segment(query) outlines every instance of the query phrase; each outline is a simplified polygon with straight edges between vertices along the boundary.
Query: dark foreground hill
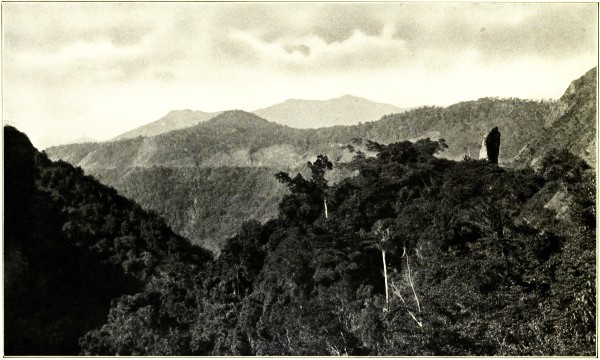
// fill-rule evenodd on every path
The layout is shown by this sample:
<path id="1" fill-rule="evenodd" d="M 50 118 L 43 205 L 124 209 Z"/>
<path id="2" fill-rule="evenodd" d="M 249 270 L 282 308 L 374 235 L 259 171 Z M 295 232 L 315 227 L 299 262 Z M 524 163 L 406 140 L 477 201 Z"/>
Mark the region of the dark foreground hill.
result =
<path id="1" fill-rule="evenodd" d="M 4 351 L 6 355 L 76 355 L 80 352 L 79 339 L 88 331 L 105 323 L 113 298 L 140 291 L 146 283 L 159 279 L 165 271 L 183 264 L 192 269 L 200 269 L 211 258 L 207 251 L 190 245 L 188 241 L 173 233 L 156 214 L 145 212 L 135 203 L 118 195 L 116 191 L 84 175 L 82 170 L 64 162 L 52 162 L 32 146 L 26 136 L 12 127 L 4 127 L 4 335 Z"/>
<path id="2" fill-rule="evenodd" d="M 55 147 L 46 150 L 52 159 L 61 159 L 81 167 L 88 173 L 140 203 L 144 208 L 156 211 L 177 231 L 195 243 L 218 252 L 227 237 L 236 233 L 244 219 L 252 218 L 263 222 L 274 217 L 278 211 L 276 205 L 286 191 L 284 187 L 274 181 L 271 175 L 280 170 L 306 171 L 306 162 L 314 160 L 318 154 L 327 154 L 335 163 L 347 161 L 352 158 L 352 142 L 354 138 L 370 139 L 385 144 L 401 140 L 428 137 L 446 139 L 449 147 L 440 157 L 461 158 L 466 155 L 477 156 L 484 135 L 494 126 L 499 126 L 503 143 L 500 158 L 501 162 L 511 159 L 536 134 L 542 130 L 544 122 L 549 113 L 551 103 L 512 99 L 486 99 L 461 103 L 446 108 L 428 107 L 384 117 L 379 121 L 353 126 L 339 126 L 317 129 L 295 129 L 276 124 L 242 111 L 229 111 L 196 126 L 151 137 L 143 137 L 99 144 L 83 144 Z"/>
<path id="3" fill-rule="evenodd" d="M 358 153 L 355 160 L 343 166 L 359 173 L 332 186 L 325 176 L 333 164 L 323 155 L 309 164 L 310 177 L 277 173 L 277 179 L 291 191 L 279 203 L 279 217 L 262 224 L 255 221 L 246 222 L 238 234 L 227 241 L 220 255 L 205 271 L 195 273 L 183 268 L 169 274 L 168 281 L 157 281 L 136 295 L 123 297 L 113 303 L 107 323 L 81 339 L 82 353 L 90 355 L 420 355 L 449 356 L 498 355 L 594 355 L 596 347 L 595 230 L 595 175 L 584 161 L 565 151 L 551 151 L 541 162 L 540 171 L 506 169 L 482 160 L 453 161 L 433 156 L 447 146 L 442 142 L 424 140 L 383 145 L 368 141 L 367 146 L 379 155 L 367 158 Z M 176 314 L 176 319 L 166 320 L 164 314 Z"/>

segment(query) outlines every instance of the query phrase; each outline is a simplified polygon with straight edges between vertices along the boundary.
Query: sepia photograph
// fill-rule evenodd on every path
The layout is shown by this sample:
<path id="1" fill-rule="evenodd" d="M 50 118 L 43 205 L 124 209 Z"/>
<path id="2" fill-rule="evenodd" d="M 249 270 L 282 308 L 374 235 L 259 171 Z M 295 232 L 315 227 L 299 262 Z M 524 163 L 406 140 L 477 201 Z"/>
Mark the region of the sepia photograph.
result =
<path id="1" fill-rule="evenodd" d="M 1 1 L 2 142 L 2 289 L 3 356 L 252 356 L 455 357 L 526 356 L 597 357 L 597 165 L 599 2 L 235 2 Z"/>

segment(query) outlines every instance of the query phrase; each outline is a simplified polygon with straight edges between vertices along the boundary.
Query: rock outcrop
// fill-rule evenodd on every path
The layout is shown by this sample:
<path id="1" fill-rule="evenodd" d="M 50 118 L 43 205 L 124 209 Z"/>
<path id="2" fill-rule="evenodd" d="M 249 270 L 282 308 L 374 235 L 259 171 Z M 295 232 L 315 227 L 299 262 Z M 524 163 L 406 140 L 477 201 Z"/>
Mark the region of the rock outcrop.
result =
<path id="1" fill-rule="evenodd" d="M 498 129 L 498 127 L 494 127 L 490 132 L 486 138 L 485 143 L 487 154 L 488 159 L 491 163 L 498 164 L 499 153 L 500 149 L 500 139 L 501 135 Z"/>
<path id="2" fill-rule="evenodd" d="M 501 135 L 498 129 L 498 127 L 494 127 L 483 140 L 480 152 L 479 159 L 488 159 L 491 163 L 498 164 L 499 155 L 500 147 L 500 141 Z"/>

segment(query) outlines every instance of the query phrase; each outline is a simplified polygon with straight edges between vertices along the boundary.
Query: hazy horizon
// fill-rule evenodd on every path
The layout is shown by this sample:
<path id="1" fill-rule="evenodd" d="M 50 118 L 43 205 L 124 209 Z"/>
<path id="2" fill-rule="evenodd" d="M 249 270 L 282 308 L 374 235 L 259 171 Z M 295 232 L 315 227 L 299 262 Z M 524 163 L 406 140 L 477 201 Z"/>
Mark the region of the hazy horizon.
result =
<path id="1" fill-rule="evenodd" d="M 405 108 L 429 105 L 443 106 L 484 97 L 512 97 L 538 100 L 559 98 L 572 81 L 598 64 L 598 6 L 594 3 L 521 3 L 517 4 L 477 3 L 186 3 L 3 3 L 3 121 L 16 126 L 27 134 L 35 146 L 41 149 L 85 136 L 99 140 L 109 139 L 126 131 L 156 120 L 173 110 L 189 109 L 210 112 L 234 109 L 254 111 L 291 99 L 327 100 L 348 94 Z"/>

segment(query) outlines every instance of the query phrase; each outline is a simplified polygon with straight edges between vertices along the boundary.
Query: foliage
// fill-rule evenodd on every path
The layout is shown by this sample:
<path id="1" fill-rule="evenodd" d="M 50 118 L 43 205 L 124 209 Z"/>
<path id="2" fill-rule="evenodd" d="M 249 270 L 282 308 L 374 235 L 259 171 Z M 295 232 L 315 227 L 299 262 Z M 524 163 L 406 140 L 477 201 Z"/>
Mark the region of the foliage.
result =
<path id="1" fill-rule="evenodd" d="M 371 141 L 368 146 L 379 153 L 376 157 L 359 156 L 349 165 L 359 173 L 332 186 L 322 181 L 327 159 L 322 157 L 308 167 L 314 169 L 311 180 L 281 172 L 275 176 L 291 189 L 280 204 L 280 217 L 263 225 L 252 221 L 226 243 L 222 253 L 200 277 L 196 275 L 183 292 L 195 294 L 185 326 L 176 326 L 188 347 L 149 347 L 145 353 L 170 354 L 176 349 L 181 354 L 228 355 L 560 355 L 592 355 L 595 350 L 595 223 L 590 222 L 595 185 L 584 162 L 566 153 L 548 156 L 540 173 L 529 169 L 511 170 L 478 160 L 450 161 L 433 155 L 446 148 L 445 142 L 424 139 L 414 143 L 406 142 L 384 145 Z M 116 331 L 143 315 L 134 310 L 111 319 L 110 330 L 120 335 L 107 339 L 91 332 L 86 338 L 85 347 L 92 354 L 98 341 L 113 344 L 123 337 Z M 560 188 L 569 193 L 565 216 L 558 218 L 545 204 Z M 146 328 L 143 339 L 157 336 L 165 340 L 172 331 L 156 322 L 136 322 Z M 390 301 L 386 306 L 380 248 L 386 251 Z M 137 352 L 105 348 L 105 353 L 142 353 L 142 345 L 131 345 Z M 327 198 L 331 214 L 325 219 L 321 197 Z"/>
<path id="2" fill-rule="evenodd" d="M 447 140 L 446 150 L 437 155 L 453 159 L 479 153 L 482 139 L 493 126 L 498 126 L 503 135 L 501 162 L 509 161 L 535 135 L 542 131 L 544 122 L 552 108 L 552 103 L 515 99 L 482 98 L 445 107 L 425 107 L 386 116 L 377 121 L 351 126 L 335 126 L 318 129 L 296 129 L 276 124 L 242 111 L 228 111 L 192 127 L 154 136 L 91 144 L 75 144 L 50 148 L 46 150 L 52 159 L 60 159 L 82 167 L 85 171 L 140 204 L 144 209 L 156 211 L 178 233 L 218 255 L 227 238 L 235 234 L 245 219 L 253 219 L 263 222 L 277 217 L 278 204 L 286 193 L 285 188 L 272 179 L 272 172 L 283 171 L 292 173 L 303 172 L 304 165 L 319 154 L 324 154 L 334 163 L 342 162 L 353 154 L 343 147 L 355 138 L 369 139 L 384 144 L 442 136 Z"/>
<path id="3" fill-rule="evenodd" d="M 103 183 L 111 184 L 117 188 L 120 194 L 133 199 L 144 208 L 155 212 L 163 218 L 171 228 L 195 244 L 210 250 L 215 254 L 219 254 L 227 239 L 235 235 L 246 220 L 266 221 L 277 216 L 277 207 L 280 200 L 287 192 L 284 186 L 278 183 L 273 176 L 274 170 L 270 168 L 256 167 L 252 168 L 228 167 L 211 168 L 201 167 L 159 167 L 143 168 L 139 167 L 125 170 L 107 169 L 96 169 L 93 176 Z"/>
<path id="4" fill-rule="evenodd" d="M 189 253 L 197 250 L 183 242 L 156 242 L 145 251 L 162 255 L 150 274 L 137 265 L 143 251 L 129 251 L 143 244 L 136 236 L 159 236 L 159 229 L 147 225 L 126 213 L 87 227 L 80 221 L 62 230 L 76 239 L 96 239 L 91 230 L 104 228 L 121 231 L 108 246 L 99 240 L 92 248 L 109 263 L 121 264 L 123 270 L 143 280 L 143 289 L 113 300 L 107 321 L 81 338 L 82 353 L 92 355 L 407 355 L 458 356 L 489 355 L 519 356 L 526 355 L 594 355 L 596 347 L 595 221 L 595 178 L 588 166 L 570 153 L 554 152 L 544 159 L 540 170 L 506 168 L 481 160 L 452 161 L 434 155 L 446 149 L 446 142 L 423 139 L 413 143 L 406 141 L 386 145 L 372 141 L 367 144 L 376 157 L 358 156 L 348 165 L 357 174 L 332 185 L 324 181 L 328 160 L 324 156 L 309 164 L 312 178 L 280 172 L 276 177 L 290 188 L 290 193 L 282 198 L 279 217 L 264 223 L 249 220 L 224 246 L 220 257 L 200 267 Z M 101 213 L 103 208 L 91 206 L 68 212 L 74 219 Z M 381 250 L 385 250 L 390 300 L 386 303 Z M 326 199 L 330 214 L 325 218 L 322 199 Z M 68 177 L 64 187 L 79 188 Z M 55 177 L 52 185 L 64 178 Z"/>
<path id="5" fill-rule="evenodd" d="M 157 215 L 145 212 L 136 204 L 118 195 L 115 191 L 84 175 L 81 169 L 62 162 L 53 163 L 43 154 L 36 151 L 24 134 L 11 127 L 5 127 L 5 238 L 5 353 L 12 355 L 76 355 L 79 351 L 78 339 L 86 332 L 102 324 L 105 320 L 112 298 L 141 291 L 142 284 L 157 276 L 159 267 L 183 262 L 197 271 L 212 258 L 207 251 L 190 245 L 188 241 L 173 233 Z"/>

